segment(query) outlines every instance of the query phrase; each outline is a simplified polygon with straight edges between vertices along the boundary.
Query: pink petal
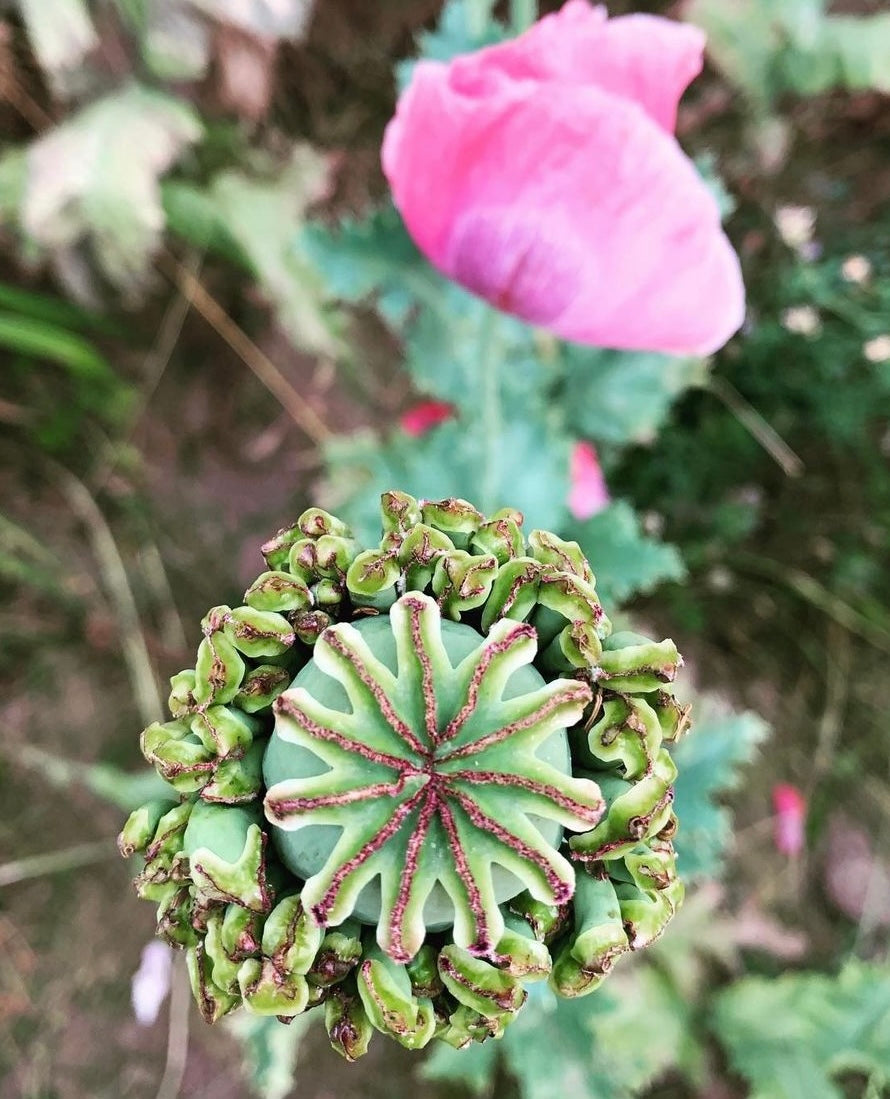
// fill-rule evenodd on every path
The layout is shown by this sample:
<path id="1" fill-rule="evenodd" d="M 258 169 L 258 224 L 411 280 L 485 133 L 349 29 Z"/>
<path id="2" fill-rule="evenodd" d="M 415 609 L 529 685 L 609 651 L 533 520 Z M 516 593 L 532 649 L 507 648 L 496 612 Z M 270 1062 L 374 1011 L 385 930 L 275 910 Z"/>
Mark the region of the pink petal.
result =
<path id="1" fill-rule="evenodd" d="M 414 437 L 421 436 L 439 424 L 452 418 L 455 412 L 454 407 L 450 403 L 436 400 L 428 400 L 420 402 L 402 414 L 399 421 L 402 430 L 407 434 Z"/>
<path id="2" fill-rule="evenodd" d="M 567 503 L 572 516 L 580 520 L 586 520 L 604 509 L 610 503 L 610 497 L 595 449 L 589 442 L 581 441 L 575 444 L 572 451 L 570 465 L 570 490 Z"/>
<path id="3" fill-rule="evenodd" d="M 597 87 L 638 104 L 663 129 L 674 132 L 678 102 L 686 88 L 702 69 L 705 37 L 699 28 L 650 15 L 635 14 L 608 20 L 605 7 L 592 7 L 584 0 L 569 0 L 558 13 L 545 16 L 520 37 L 454 60 L 452 66 L 456 82 L 465 92 L 478 82 L 481 73 L 497 70 L 513 79 Z"/>
<path id="4" fill-rule="evenodd" d="M 488 70 L 472 96 L 455 90 L 448 66 L 435 63 L 419 64 L 384 139 L 383 162 L 396 202 L 417 245 L 441 271 L 497 307 L 582 344 L 704 355 L 721 346 L 743 322 L 745 296 L 738 261 L 721 228 L 717 204 L 678 145 L 635 103 L 594 88 L 512 80 L 501 71 Z"/>
<path id="5" fill-rule="evenodd" d="M 799 788 L 788 784 L 778 784 L 773 789 L 772 795 L 775 814 L 775 846 L 780 853 L 790 856 L 796 856 L 803 850 L 805 842 L 806 802 Z"/>
<path id="6" fill-rule="evenodd" d="M 138 1023 L 143 1026 L 151 1026 L 156 1020 L 160 1009 L 170 990 L 172 967 L 172 953 L 169 946 L 157 940 L 152 940 L 142 951 L 140 965 L 131 981 L 131 1003 Z"/>

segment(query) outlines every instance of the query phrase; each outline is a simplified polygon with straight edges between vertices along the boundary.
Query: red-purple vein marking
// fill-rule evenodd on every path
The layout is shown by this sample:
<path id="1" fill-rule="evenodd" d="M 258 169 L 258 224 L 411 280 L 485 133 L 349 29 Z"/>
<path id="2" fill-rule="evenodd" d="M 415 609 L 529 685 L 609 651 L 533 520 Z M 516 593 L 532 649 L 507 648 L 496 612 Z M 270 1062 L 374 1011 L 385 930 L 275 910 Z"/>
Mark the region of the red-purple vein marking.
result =
<path id="1" fill-rule="evenodd" d="M 266 798 L 266 803 L 270 811 L 277 819 L 282 820 L 292 814 L 310 813 L 317 809 L 342 806 L 367 799 L 387 796 L 394 797 L 402 793 L 408 772 L 401 774 L 397 781 L 390 783 L 378 783 L 337 793 L 306 797 L 290 797 L 284 796 L 274 797 L 271 792 Z"/>
<path id="2" fill-rule="evenodd" d="M 457 748 L 438 759 L 440 764 L 453 759 L 464 758 L 478 753 L 518 733 L 534 727 L 561 707 L 575 702 L 585 705 L 592 697 L 589 686 L 569 680 L 571 684 L 552 695 L 535 711 L 523 718 L 504 726 L 477 740 Z"/>
<path id="3" fill-rule="evenodd" d="M 409 761 L 397 756 L 375 750 L 368 745 L 345 735 L 334 729 L 322 725 L 312 720 L 293 700 L 281 695 L 275 703 L 276 712 L 282 713 L 296 721 L 309 735 L 320 740 L 336 744 L 345 751 L 355 753 L 372 762 L 395 768 L 400 772 L 411 766 Z"/>
<path id="4" fill-rule="evenodd" d="M 326 644 L 350 665 L 361 682 L 372 695 L 385 721 L 414 751 L 426 756 L 428 750 L 417 737 L 406 722 L 399 717 L 382 687 L 373 677 L 356 652 L 348 647 L 336 631 L 330 631 L 325 637 Z"/>
<path id="5" fill-rule="evenodd" d="M 547 799 L 565 811 L 590 824 L 596 824 L 601 818 L 606 805 L 602 799 L 592 807 L 579 802 L 567 795 L 557 787 L 516 774 L 490 771 L 459 771 L 447 775 L 450 781 L 459 780 L 470 784 L 493 785 L 519 788 Z"/>
<path id="6" fill-rule="evenodd" d="M 435 792 L 427 789 L 427 798 L 410 839 L 407 850 L 397 898 L 392 910 L 390 920 L 390 954 L 396 961 L 407 962 L 414 953 L 404 948 L 404 929 L 403 922 L 416 876 L 420 852 L 438 808 L 438 797 Z"/>
<path id="7" fill-rule="evenodd" d="M 454 861 L 455 869 L 465 889 L 468 906 L 473 917 L 476 934 L 476 942 L 469 948 L 472 953 L 487 953 L 495 947 L 490 938 L 487 915 L 479 889 L 468 863 L 459 835 L 456 822 L 450 808 L 444 799 L 440 799 L 438 807 L 439 817 L 446 832 Z"/>
<path id="8" fill-rule="evenodd" d="M 408 815 L 426 796 L 425 785 L 396 809 L 388 822 L 350 859 L 339 868 L 331 878 L 331 882 L 321 900 L 312 907 L 312 914 L 321 925 L 326 923 L 330 910 L 336 902 L 337 896 L 346 878 L 362 865 L 394 835 L 398 832 Z"/>
<path id="9" fill-rule="evenodd" d="M 482 811 L 470 797 L 453 788 L 449 792 L 450 796 L 455 799 L 469 818 L 472 824 L 490 835 L 541 870 L 553 893 L 554 903 L 560 904 L 570 899 L 574 891 L 574 882 L 568 882 L 559 876 L 546 856 L 505 828 Z"/>
<path id="10" fill-rule="evenodd" d="M 475 710 L 481 685 L 489 671 L 495 658 L 505 654 L 521 642 L 537 637 L 534 628 L 529 625 L 519 624 L 506 638 L 486 645 L 483 655 L 475 668 L 468 687 L 466 703 L 449 723 L 440 738 L 440 743 L 454 738 Z"/>
<path id="11" fill-rule="evenodd" d="M 405 598 L 402 604 L 409 609 L 411 633 L 415 653 L 421 669 L 425 727 L 431 745 L 437 745 L 439 735 L 436 699 L 432 663 L 424 642 L 421 626 L 421 616 L 425 608 L 425 604 L 415 599 Z M 427 755 L 429 749 L 421 749 Z"/>

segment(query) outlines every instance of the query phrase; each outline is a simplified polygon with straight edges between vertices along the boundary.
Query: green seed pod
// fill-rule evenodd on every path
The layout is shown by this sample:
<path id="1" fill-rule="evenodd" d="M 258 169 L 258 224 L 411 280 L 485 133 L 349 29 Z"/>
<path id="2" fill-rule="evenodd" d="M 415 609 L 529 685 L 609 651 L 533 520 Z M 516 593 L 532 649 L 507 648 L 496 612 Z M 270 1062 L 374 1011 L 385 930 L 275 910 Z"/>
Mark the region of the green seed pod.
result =
<path id="1" fill-rule="evenodd" d="M 299 611 L 311 608 L 311 599 L 307 585 L 299 578 L 283 571 L 273 570 L 261 574 L 245 592 L 244 601 L 249 607 L 257 611 L 285 613 L 291 611 Z"/>
<path id="2" fill-rule="evenodd" d="M 433 1036 L 435 1028 L 435 1015 L 431 999 L 415 997 L 405 967 L 394 962 L 374 945 L 365 948 L 364 959 L 358 969 L 357 988 L 368 1019 L 374 1028 L 394 1038 L 408 1049 L 419 1049 L 426 1045 Z"/>
<path id="3" fill-rule="evenodd" d="M 341 986 L 325 1002 L 325 1026 L 333 1049 L 339 1053 L 349 1062 L 353 1062 L 367 1052 L 374 1030 L 363 1004 L 354 986 L 347 989 Z"/>
<path id="4" fill-rule="evenodd" d="M 609 972 L 617 958 L 630 949 L 615 884 L 607 877 L 579 873 L 576 883 L 576 893 L 573 902 L 573 926 L 568 936 L 557 949 L 550 981 L 552 987 L 560 996 L 573 997 L 586 995 L 595 990 Z"/>
<path id="5" fill-rule="evenodd" d="M 171 679 L 171 720 L 145 729 L 142 749 L 183 800 L 150 803 L 130 815 L 119 840 L 122 853 L 144 855 L 136 891 L 157 905 L 158 935 L 187 952 L 191 985 L 204 1018 L 212 1022 L 238 1006 L 286 1021 L 322 1005 L 332 1046 L 350 1061 L 364 1054 L 374 1028 L 413 1050 L 436 1038 L 458 1048 L 499 1037 L 526 1001 L 525 985 L 547 978 L 556 994 L 577 997 L 595 989 L 620 953 L 640 948 L 660 934 L 683 897 L 672 845 L 674 765 L 666 747 L 688 727 L 688 711 L 674 700 L 670 685 L 681 663 L 673 644 L 612 632 L 594 587 L 593 571 L 578 546 L 544 530 L 522 535 L 522 514 L 506 508 L 487 519 L 464 500 L 422 502 L 393 490 L 381 500 L 382 536 L 378 545 L 358 546 L 343 522 L 314 508 L 262 547 L 269 568 L 246 590 L 244 607 L 214 606 L 203 619 L 196 663 Z"/>

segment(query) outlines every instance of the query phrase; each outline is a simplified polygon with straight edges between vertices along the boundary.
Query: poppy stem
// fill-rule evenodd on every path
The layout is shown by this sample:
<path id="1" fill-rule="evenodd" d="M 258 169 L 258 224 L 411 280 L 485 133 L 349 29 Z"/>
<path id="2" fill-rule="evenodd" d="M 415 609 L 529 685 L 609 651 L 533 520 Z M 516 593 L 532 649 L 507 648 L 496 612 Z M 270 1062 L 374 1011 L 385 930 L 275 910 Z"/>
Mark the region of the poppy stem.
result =
<path id="1" fill-rule="evenodd" d="M 484 460 L 480 490 L 480 502 L 487 515 L 497 509 L 497 497 L 500 485 L 500 456 L 502 445 L 501 372 L 503 349 L 498 337 L 499 315 L 494 309 L 486 307 L 480 321 L 478 343 L 479 376 L 481 380 L 480 405 Z"/>
<path id="2" fill-rule="evenodd" d="M 528 29 L 538 19 L 538 5 L 537 0 L 510 0 L 510 28 L 515 35 L 519 35 Z"/>

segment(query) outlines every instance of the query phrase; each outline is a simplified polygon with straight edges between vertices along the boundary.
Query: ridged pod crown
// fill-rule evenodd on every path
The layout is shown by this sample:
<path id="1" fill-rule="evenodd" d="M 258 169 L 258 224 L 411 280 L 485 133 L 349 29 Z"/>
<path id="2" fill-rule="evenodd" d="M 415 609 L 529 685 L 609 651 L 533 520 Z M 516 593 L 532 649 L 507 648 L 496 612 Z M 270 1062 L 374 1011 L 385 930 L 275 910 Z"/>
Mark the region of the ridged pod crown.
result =
<path id="1" fill-rule="evenodd" d="M 457 1047 L 499 1035 L 525 1001 L 525 982 L 546 979 L 559 996 L 593 992 L 618 957 L 657 938 L 683 898 L 672 846 L 674 765 L 666 747 L 689 723 L 670 687 L 681 662 L 673 643 L 613 632 L 597 596 L 592 572 L 578 545 L 541 530 L 523 534 L 521 514 L 508 508 L 487 519 L 465 500 L 422 501 L 393 490 L 382 497 L 382 540 L 363 550 L 342 521 L 315 507 L 263 546 L 267 568 L 246 591 L 242 607 L 216 606 L 205 615 L 195 665 L 171 678 L 170 720 L 142 732 L 142 751 L 169 785 L 169 796 L 133 812 L 119 837 L 123 854 L 143 856 L 136 891 L 158 904 L 158 935 L 186 950 L 194 995 L 210 1023 L 238 1006 L 285 1020 L 321 1004 L 333 1046 L 351 1061 L 365 1052 L 374 1028 L 415 1049 L 437 1037 Z"/>

